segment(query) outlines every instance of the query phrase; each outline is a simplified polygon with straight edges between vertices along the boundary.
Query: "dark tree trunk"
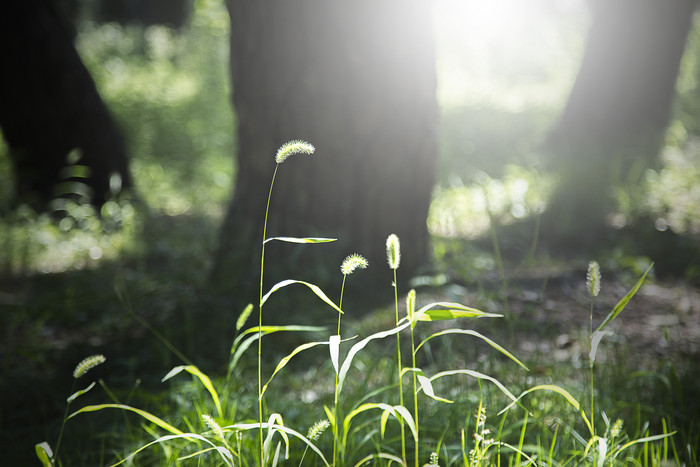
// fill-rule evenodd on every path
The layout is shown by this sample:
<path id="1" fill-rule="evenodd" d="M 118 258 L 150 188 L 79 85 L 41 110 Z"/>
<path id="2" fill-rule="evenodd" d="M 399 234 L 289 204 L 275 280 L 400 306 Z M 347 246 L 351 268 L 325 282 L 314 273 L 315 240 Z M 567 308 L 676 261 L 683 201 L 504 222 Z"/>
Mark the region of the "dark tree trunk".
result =
<path id="1" fill-rule="evenodd" d="M 238 166 L 234 196 L 225 221 L 214 275 L 219 279 L 245 281 L 236 271 L 254 280 L 259 267 L 263 216 L 277 148 L 290 139 L 304 139 L 317 146 L 315 155 L 293 157 L 280 166 L 272 198 L 268 236 L 336 236 L 340 241 L 332 244 L 302 246 L 300 250 L 271 245 L 270 261 L 280 264 L 290 253 L 294 258 L 296 272 L 302 275 L 315 268 L 330 281 L 338 283 L 340 263 L 345 255 L 355 252 L 367 256 L 371 268 L 358 275 L 366 277 L 382 277 L 382 285 L 389 283 L 391 275 L 386 264 L 385 241 L 390 233 L 399 235 L 404 251 L 399 274 L 406 278 L 427 260 L 428 237 L 426 219 L 434 181 L 437 112 L 436 85 L 429 2 L 388 0 L 330 1 L 325 0 L 265 1 L 230 0 L 233 100 L 238 121 Z"/>
<path id="2" fill-rule="evenodd" d="M 592 0 L 592 22 L 580 70 L 565 108 L 546 145 L 546 150 L 555 158 L 557 170 L 562 174 L 562 180 L 545 217 L 544 229 L 557 234 L 562 240 L 575 241 L 585 239 L 596 240 L 596 232 L 603 228 L 607 216 L 614 207 L 611 195 L 611 182 L 625 180 L 633 167 L 637 173 L 654 162 L 663 142 L 675 93 L 675 85 L 696 2 L 692 0 L 675 0 L 668 2 L 653 0 Z"/>
<path id="3" fill-rule="evenodd" d="M 124 144 L 105 105 L 99 96 L 93 80 L 81 61 L 72 43 L 70 32 L 56 5 L 49 0 L 23 0 L 4 2 L 0 8 L 0 61 L 2 68 L 0 75 L 0 127 L 9 146 L 15 173 L 16 202 L 29 204 L 40 212 L 49 209 L 49 202 L 58 196 L 80 194 L 96 205 L 101 205 L 115 188 L 115 175 L 119 177 L 122 189 L 131 185 Z M 65 184 L 71 180 L 80 184 Z"/>

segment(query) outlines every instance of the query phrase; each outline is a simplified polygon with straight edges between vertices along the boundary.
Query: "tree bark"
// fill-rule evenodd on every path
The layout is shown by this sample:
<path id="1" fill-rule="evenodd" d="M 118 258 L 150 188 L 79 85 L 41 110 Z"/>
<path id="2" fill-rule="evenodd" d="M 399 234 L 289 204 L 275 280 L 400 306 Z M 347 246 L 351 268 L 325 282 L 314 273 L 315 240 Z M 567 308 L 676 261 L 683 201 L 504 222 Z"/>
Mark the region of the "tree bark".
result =
<path id="1" fill-rule="evenodd" d="M 679 68 L 696 4 L 696 0 L 674 0 L 670 2 L 659 2 L 655 0 L 592 0 L 591 4 L 592 22 L 580 70 L 565 108 L 545 145 L 546 151 L 556 159 L 554 165 L 563 178 L 545 217 L 544 229 L 556 233 L 566 242 L 587 238 L 595 241 L 595 232 L 605 227 L 607 215 L 614 209 L 610 183 L 625 179 L 634 166 L 636 174 L 654 162 L 663 144 L 665 131 L 669 122 Z"/>
<path id="2" fill-rule="evenodd" d="M 214 277 L 241 283 L 248 277 L 257 280 L 264 211 L 277 148 L 289 139 L 305 139 L 316 146 L 315 155 L 291 158 L 279 167 L 270 209 L 268 236 L 337 236 L 338 243 L 287 248 L 270 243 L 270 261 L 294 263 L 293 273 L 308 274 L 310 269 L 318 269 L 320 279 L 338 283 L 340 263 L 345 255 L 355 252 L 369 258 L 370 269 L 359 274 L 365 278 L 382 277 L 382 286 L 392 279 L 386 262 L 385 241 L 389 234 L 397 233 L 405 250 L 399 272 L 405 279 L 427 261 L 428 238 L 426 220 L 433 186 L 437 146 L 436 131 L 437 115 L 436 84 L 429 2 L 388 0 L 330 1 L 325 0 L 271 1 L 228 0 L 231 23 L 231 63 L 234 107 L 238 120 L 238 165 L 234 194 L 224 224 Z"/>
<path id="3" fill-rule="evenodd" d="M 104 203 L 115 187 L 115 175 L 119 176 L 121 188 L 129 187 L 131 183 L 123 141 L 91 77 L 74 48 L 66 22 L 53 2 L 46 0 L 5 1 L 0 8 L 0 63 L 4 64 L 0 78 L 0 126 L 10 149 L 15 175 L 16 204 L 27 203 L 39 211 L 48 210 L 50 201 L 61 195 L 81 195 L 97 206 Z M 76 161 L 67 159 L 70 153 L 80 158 Z M 72 185 L 65 182 L 80 182 Z"/>

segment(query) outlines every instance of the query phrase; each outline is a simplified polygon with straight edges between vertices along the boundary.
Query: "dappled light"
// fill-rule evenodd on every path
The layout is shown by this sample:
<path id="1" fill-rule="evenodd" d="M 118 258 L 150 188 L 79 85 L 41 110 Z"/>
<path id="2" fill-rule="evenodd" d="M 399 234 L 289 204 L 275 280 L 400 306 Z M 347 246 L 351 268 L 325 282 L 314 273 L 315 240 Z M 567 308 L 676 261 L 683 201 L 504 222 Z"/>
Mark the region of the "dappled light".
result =
<path id="1" fill-rule="evenodd" d="M 0 184 L 0 436 L 7 465 L 326 465 L 496 466 L 505 465 L 700 465 L 700 379 L 700 14 L 688 0 L 660 9 L 658 0 L 347 0 L 163 0 L 71 2 L 49 10 L 41 0 L 12 0 L 0 12 Z M 620 53 L 617 59 L 599 62 L 605 51 Z M 640 67 L 630 76 L 628 62 Z"/>

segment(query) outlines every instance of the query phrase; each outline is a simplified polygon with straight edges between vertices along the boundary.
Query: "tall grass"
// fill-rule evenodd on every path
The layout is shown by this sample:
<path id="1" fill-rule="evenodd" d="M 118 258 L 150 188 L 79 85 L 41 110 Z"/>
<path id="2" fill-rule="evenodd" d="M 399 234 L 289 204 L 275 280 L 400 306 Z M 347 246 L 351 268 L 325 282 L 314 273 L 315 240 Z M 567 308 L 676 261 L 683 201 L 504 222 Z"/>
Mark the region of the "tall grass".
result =
<path id="1" fill-rule="evenodd" d="M 180 465 L 273 466 L 296 459 L 299 465 L 347 466 L 366 463 L 407 465 L 411 459 L 415 465 L 561 465 L 590 464 L 598 466 L 679 458 L 672 437 L 674 433 L 663 420 L 662 434 L 652 434 L 644 427 L 634 438 L 625 434 L 623 420 L 612 422 L 595 404 L 592 371 L 598 346 L 609 332 L 604 328 L 619 315 L 640 288 L 651 266 L 594 331 L 591 314 L 590 381 L 590 406 L 587 411 L 569 389 L 548 382 L 529 387 L 516 396 L 496 376 L 465 367 L 419 368 L 417 355 L 430 349 L 433 344 L 448 337 L 476 339 L 504 357 L 512 379 L 524 380 L 529 368 L 503 346 L 476 330 L 460 327 L 432 329 L 432 323 L 461 319 L 499 319 L 503 316 L 451 301 L 430 302 L 418 308 L 420 297 L 413 289 L 406 298 L 406 315 L 400 318 L 396 274 L 400 261 L 399 239 L 394 234 L 387 239 L 387 258 L 394 277 L 394 324 L 387 329 L 343 340 L 341 336 L 342 306 L 347 275 L 368 264 L 360 255 L 349 256 L 340 268 L 343 275 L 339 304 L 334 303 L 317 285 L 291 278 L 277 283 L 264 295 L 265 247 L 269 240 L 313 244 L 334 240 L 327 238 L 266 237 L 269 205 L 279 165 L 293 153 L 313 153 L 313 146 L 297 140 L 280 147 L 268 195 L 261 248 L 259 312 L 257 326 L 243 329 L 255 306 L 248 305 L 235 325 L 238 334 L 232 342 L 226 379 L 211 378 L 193 364 L 176 366 L 162 378 L 162 382 L 189 373 L 205 400 L 190 407 L 190 414 L 175 424 L 150 412 L 117 402 L 86 406 L 64 416 L 55 455 L 46 442 L 36 445 L 37 456 L 45 466 L 59 465 L 58 453 L 64 425 L 79 415 L 111 409 L 140 416 L 147 440 L 114 460 L 112 466 L 133 462 L 146 451 L 162 456 L 161 465 Z M 323 405 L 326 418 L 316 422 L 305 434 L 289 425 L 283 413 L 266 413 L 265 394 L 291 361 L 305 351 L 328 346 L 328 366 L 334 370 L 332 406 Z M 264 326 L 262 316 L 265 303 L 277 291 L 292 284 L 306 287 L 339 316 L 334 335 L 324 328 L 311 326 Z M 457 407 L 445 391 L 445 381 L 467 377 L 479 383 L 476 413 L 462 415 L 465 421 L 457 441 L 446 431 L 436 438 L 420 423 L 438 414 L 454 412 Z M 348 393 L 347 388 L 362 370 L 361 354 L 371 353 L 371 346 L 396 336 L 396 370 L 378 387 L 363 386 L 359 395 Z M 262 337 L 289 332 L 306 332 L 324 336 L 321 340 L 302 343 L 281 359 L 264 384 Z M 257 396 L 255 414 L 238 412 L 231 388 L 250 379 L 238 365 L 251 346 L 256 343 Z M 531 431 L 547 426 L 526 403 L 528 399 L 557 402 L 572 411 L 578 420 L 551 435 L 547 428 L 530 436 Z M 487 406 L 505 398 L 509 403 L 495 415 L 501 418 L 497 430 L 487 426 Z M 400 333 L 409 333 L 411 344 L 411 366 L 403 366 Z M 412 408 L 405 405 L 402 379 L 409 372 L 411 376 Z M 321 441 L 321 436 L 328 426 L 333 438 L 330 448 Z M 588 282 L 600 284 L 600 274 L 592 264 Z M 491 387 L 499 397 L 485 398 L 484 387 Z M 68 397 L 68 405 L 95 384 Z M 604 431 L 594 423 L 596 419 L 604 421 Z M 80 377 L 90 365 L 79 365 Z M 597 286 L 588 284 L 593 298 Z"/>

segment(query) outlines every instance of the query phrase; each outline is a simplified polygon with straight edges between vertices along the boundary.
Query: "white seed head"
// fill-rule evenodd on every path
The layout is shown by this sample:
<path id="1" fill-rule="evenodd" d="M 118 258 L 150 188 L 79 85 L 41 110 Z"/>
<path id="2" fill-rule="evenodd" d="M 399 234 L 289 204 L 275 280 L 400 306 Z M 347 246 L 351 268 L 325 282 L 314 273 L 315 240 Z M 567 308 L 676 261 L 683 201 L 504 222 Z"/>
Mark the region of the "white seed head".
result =
<path id="1" fill-rule="evenodd" d="M 283 162 L 290 156 L 294 154 L 305 154 L 310 155 L 314 153 L 315 147 L 311 144 L 307 142 L 299 140 L 294 140 L 286 143 L 281 146 L 278 150 L 276 154 L 275 161 L 279 164 Z"/>
<path id="2" fill-rule="evenodd" d="M 75 368 L 73 374 L 73 378 L 77 379 L 84 375 L 91 369 L 105 362 L 106 360 L 104 356 L 100 354 L 96 355 L 93 355 L 82 360 Z"/>
<path id="3" fill-rule="evenodd" d="M 367 268 L 368 264 L 367 259 L 362 256 L 358 254 L 353 254 L 346 257 L 342 263 L 340 268 L 343 275 L 349 275 L 357 269 L 362 269 Z"/>
<path id="4" fill-rule="evenodd" d="M 416 293 L 415 289 L 412 289 L 408 292 L 406 300 L 407 314 L 407 315 L 410 321 L 412 319 L 415 312 Z"/>
<path id="5" fill-rule="evenodd" d="M 225 441 L 224 433 L 220 425 L 209 415 L 203 413 L 202 418 L 204 422 L 210 430 L 212 430 L 215 434 L 220 440 Z"/>
<path id="6" fill-rule="evenodd" d="M 400 245 L 399 238 L 394 234 L 392 234 L 387 237 L 386 244 L 387 258 L 390 268 L 395 270 L 398 269 L 400 262 Z"/>
<path id="7" fill-rule="evenodd" d="M 591 261 L 588 266 L 587 277 L 586 281 L 589 294 L 593 297 L 597 297 L 600 291 L 601 275 L 600 271 L 600 267 L 597 261 Z"/>
<path id="8" fill-rule="evenodd" d="M 329 427 L 330 427 L 330 423 L 327 419 L 323 419 L 316 422 L 309 430 L 307 434 L 307 438 L 311 441 L 315 441 L 318 440 L 322 433 Z"/>

